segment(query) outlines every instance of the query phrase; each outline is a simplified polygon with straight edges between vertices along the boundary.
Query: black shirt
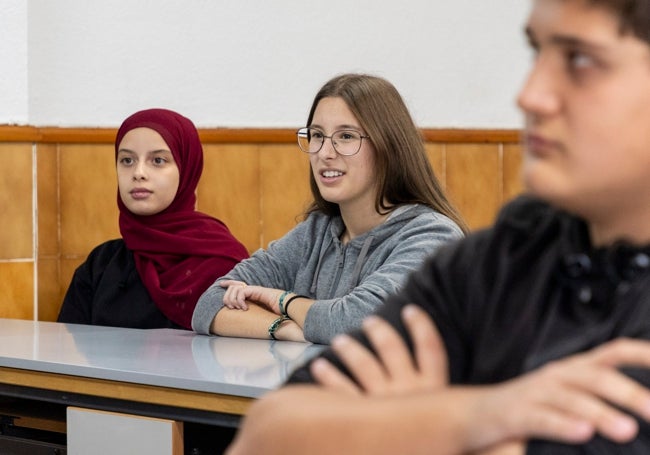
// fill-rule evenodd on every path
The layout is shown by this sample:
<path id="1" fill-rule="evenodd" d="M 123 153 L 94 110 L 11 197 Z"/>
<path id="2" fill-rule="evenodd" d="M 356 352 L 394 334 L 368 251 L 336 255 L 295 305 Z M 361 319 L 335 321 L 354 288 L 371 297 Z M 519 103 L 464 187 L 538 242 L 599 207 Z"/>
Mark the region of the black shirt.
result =
<path id="1" fill-rule="evenodd" d="M 133 253 L 127 249 L 123 239 L 116 239 L 101 244 L 92 251 L 85 262 L 76 269 L 62 305 L 58 318 L 58 322 L 139 328 L 183 328 L 167 318 L 153 302 L 141 280 L 136 268 Z"/>
<path id="2" fill-rule="evenodd" d="M 489 384 L 503 381 L 522 374 L 550 361 L 589 349 L 619 336 L 650 339 L 650 247 L 636 248 L 621 242 L 604 248 L 592 248 L 586 226 L 582 220 L 529 197 L 520 197 L 504 208 L 493 228 L 475 233 L 458 243 L 442 248 L 411 276 L 400 294 L 390 298 L 377 312 L 398 329 L 404 338 L 408 338 L 400 318 L 401 307 L 410 302 L 418 303 L 432 316 L 443 338 L 448 353 L 451 383 L 460 384 Z M 650 454 L 650 427 L 642 422 L 640 436 L 630 444 L 618 445 L 599 437 L 579 447 L 533 440 L 528 447 L 528 454 L 598 454 L 623 452 L 627 454 Z M 625 370 L 650 387 L 650 376 L 646 370 Z M 302 367 L 290 380 L 294 382 L 311 381 L 308 370 Z M 359 332 L 356 336 L 367 345 L 367 341 Z M 332 359 L 333 355 L 328 351 L 325 355 Z"/>

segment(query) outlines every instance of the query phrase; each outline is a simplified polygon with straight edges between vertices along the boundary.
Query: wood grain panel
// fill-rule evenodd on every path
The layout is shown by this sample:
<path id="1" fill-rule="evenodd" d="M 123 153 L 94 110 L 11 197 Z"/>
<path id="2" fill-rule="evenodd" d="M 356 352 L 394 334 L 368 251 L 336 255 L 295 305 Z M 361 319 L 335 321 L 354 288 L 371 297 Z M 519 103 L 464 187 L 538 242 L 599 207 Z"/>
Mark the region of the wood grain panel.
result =
<path id="1" fill-rule="evenodd" d="M 497 144 L 504 143 L 515 143 L 520 141 L 520 130 L 506 129 L 491 130 L 489 129 L 437 129 L 427 128 L 421 130 L 426 142 L 453 143 L 474 143 L 478 144 L 487 143 L 493 143 Z"/>
<path id="2" fill-rule="evenodd" d="M 54 257 L 58 256 L 60 250 L 59 213 L 59 201 L 58 146 L 54 144 L 38 144 L 36 154 L 38 183 L 37 188 L 38 210 L 38 253 L 39 257 Z"/>
<path id="3" fill-rule="evenodd" d="M 52 143 L 98 143 L 113 144 L 116 134 L 117 128 L 73 128 L 0 125 L 0 142 L 29 142 Z M 297 126 L 293 128 L 199 128 L 200 139 L 205 143 L 248 143 L 261 144 L 294 143 Z M 472 129 L 450 128 L 425 128 L 421 130 L 426 141 L 442 143 L 518 143 L 520 136 L 520 129 Z"/>
<path id="4" fill-rule="evenodd" d="M 35 127 L 31 126 L 0 125 L 0 142 L 38 142 L 41 136 L 39 129 Z"/>
<path id="5" fill-rule="evenodd" d="M 434 171 L 436 177 L 443 188 L 446 188 L 446 162 L 445 147 L 443 144 L 429 143 L 425 145 L 425 151 Z"/>
<path id="6" fill-rule="evenodd" d="M 61 254 L 65 256 L 86 256 L 93 247 L 107 240 L 119 237 L 117 198 L 117 182 L 113 147 L 108 145 L 73 144 L 60 146 L 60 212 L 61 234 Z"/>
<path id="7" fill-rule="evenodd" d="M 240 415 L 244 414 L 254 399 L 244 397 L 155 386 L 67 375 L 0 367 L 0 382 L 7 384 L 95 396 L 167 406 L 171 406 Z"/>
<path id="8" fill-rule="evenodd" d="M 37 265 L 38 281 L 38 312 L 37 319 L 41 321 L 56 321 L 63 298 L 62 286 L 60 284 L 60 262 L 59 258 L 39 258 Z M 68 280 L 65 285 L 67 288 Z"/>
<path id="9" fill-rule="evenodd" d="M 503 146 L 503 203 L 505 203 L 523 192 L 525 188 L 521 177 L 521 173 L 523 161 L 523 153 L 522 146 L 518 144 L 507 144 Z"/>
<path id="10" fill-rule="evenodd" d="M 1 228 L 2 234 L 0 238 L 0 259 L 24 259 L 33 258 L 34 251 L 33 246 L 33 225 L 32 208 L 33 190 L 32 151 L 32 144 L 20 143 L 12 143 L 8 144 L 0 144 L 0 212 L 2 217 Z"/>
<path id="11" fill-rule="evenodd" d="M 308 204 L 312 200 L 309 185 L 309 157 L 298 149 L 296 145 L 269 145 L 260 147 L 260 176 L 261 194 L 260 198 L 262 219 L 262 247 L 266 247 L 270 241 L 280 238 L 302 220 L 301 216 Z"/>
<path id="12" fill-rule="evenodd" d="M 34 295 L 34 262 L 0 262 L 0 293 L 3 297 L 3 303 L 0 307 L 0 318 L 29 319 L 33 319 Z"/>
<path id="13" fill-rule="evenodd" d="M 246 247 L 251 252 L 259 248 L 261 244 L 260 180 L 259 175 L 259 151 L 257 145 L 232 144 L 228 145 L 204 145 L 204 169 L 198 189 L 198 209 L 223 221 L 228 226 L 230 230 Z"/>
<path id="14" fill-rule="evenodd" d="M 500 161 L 499 145 L 489 144 L 451 144 L 446 146 L 447 168 L 447 191 L 465 219 L 471 229 L 478 229 L 489 225 L 493 222 L 495 214 L 501 206 L 502 197 L 501 184 L 502 176 Z"/>

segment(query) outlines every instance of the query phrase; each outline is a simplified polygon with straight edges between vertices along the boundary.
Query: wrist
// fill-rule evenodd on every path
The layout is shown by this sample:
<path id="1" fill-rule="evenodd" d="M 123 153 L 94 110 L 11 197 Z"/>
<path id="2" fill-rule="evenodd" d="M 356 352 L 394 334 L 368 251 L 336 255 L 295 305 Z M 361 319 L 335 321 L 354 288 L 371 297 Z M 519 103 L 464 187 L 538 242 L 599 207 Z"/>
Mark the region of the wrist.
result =
<path id="1" fill-rule="evenodd" d="M 278 298 L 278 313 L 282 316 L 286 317 L 285 300 L 287 299 L 288 295 L 292 293 L 292 291 L 286 290 L 281 293 Z"/>
<path id="2" fill-rule="evenodd" d="M 290 320 L 289 319 L 283 316 L 281 316 L 272 321 L 268 328 L 268 330 L 269 338 L 273 340 L 277 340 L 276 333 L 282 324 L 284 322 L 288 320 Z"/>
<path id="3" fill-rule="evenodd" d="M 501 443 L 517 436 L 513 431 L 509 423 L 510 416 L 503 396 L 499 393 L 501 385 L 489 385 L 487 386 L 461 387 L 449 389 L 460 396 L 460 401 L 465 409 L 464 418 L 465 425 L 461 427 L 465 429 L 464 439 L 467 443 L 466 450 L 481 450 L 493 445 Z"/>
<path id="4" fill-rule="evenodd" d="M 287 299 L 283 306 L 282 310 L 282 314 L 286 317 L 290 319 L 292 319 L 289 313 L 289 307 L 291 303 L 295 300 L 299 298 L 306 298 L 308 297 L 302 295 L 296 294 L 295 294 L 288 299 Z"/>

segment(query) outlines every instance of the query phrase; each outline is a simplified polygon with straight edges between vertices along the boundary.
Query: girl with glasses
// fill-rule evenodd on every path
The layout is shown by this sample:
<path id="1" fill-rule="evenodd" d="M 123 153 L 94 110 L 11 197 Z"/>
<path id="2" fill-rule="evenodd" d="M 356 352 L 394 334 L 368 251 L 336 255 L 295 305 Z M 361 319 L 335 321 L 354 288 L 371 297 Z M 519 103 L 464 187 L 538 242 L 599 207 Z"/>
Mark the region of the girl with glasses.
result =
<path id="1" fill-rule="evenodd" d="M 314 199 L 306 214 L 306 219 L 282 238 L 270 244 L 268 249 L 258 251 L 212 285 L 200 298 L 192 319 L 192 327 L 200 333 L 232 336 L 302 341 L 327 344 L 333 336 L 359 326 L 363 318 L 373 312 L 387 296 L 400 288 L 408 274 L 419 266 L 425 257 L 442 245 L 462 237 L 466 228 L 459 214 L 447 199 L 434 174 L 425 153 L 422 138 L 397 90 L 386 80 L 369 75 L 348 74 L 336 77 L 325 84 L 316 96 L 308 116 L 307 127 L 298 131 L 298 146 L 309 154 L 311 191 Z"/>

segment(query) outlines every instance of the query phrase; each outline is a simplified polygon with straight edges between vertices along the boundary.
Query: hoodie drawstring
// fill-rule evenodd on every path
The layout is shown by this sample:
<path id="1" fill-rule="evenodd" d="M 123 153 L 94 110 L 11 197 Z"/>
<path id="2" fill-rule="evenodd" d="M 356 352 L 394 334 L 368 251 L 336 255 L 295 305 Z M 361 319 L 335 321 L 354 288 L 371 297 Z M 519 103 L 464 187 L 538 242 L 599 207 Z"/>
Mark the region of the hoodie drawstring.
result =
<path id="1" fill-rule="evenodd" d="M 368 252 L 375 236 L 369 235 L 363 244 L 359 254 L 356 261 L 354 269 L 352 273 L 350 284 L 348 291 L 349 292 L 353 289 L 358 285 L 359 277 L 366 258 Z"/>

